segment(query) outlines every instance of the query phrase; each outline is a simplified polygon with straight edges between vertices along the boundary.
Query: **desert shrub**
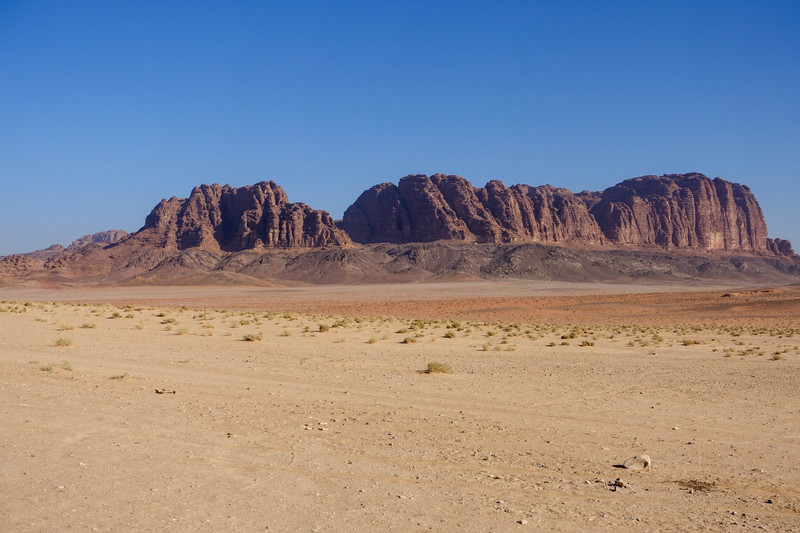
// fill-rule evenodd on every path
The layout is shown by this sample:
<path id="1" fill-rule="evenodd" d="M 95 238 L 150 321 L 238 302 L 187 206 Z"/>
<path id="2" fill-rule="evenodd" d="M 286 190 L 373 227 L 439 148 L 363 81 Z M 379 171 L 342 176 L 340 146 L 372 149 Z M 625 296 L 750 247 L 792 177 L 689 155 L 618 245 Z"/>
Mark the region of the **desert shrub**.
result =
<path id="1" fill-rule="evenodd" d="M 263 334 L 259 332 L 260 333 L 255 333 L 245 334 L 242 338 L 243 341 L 250 342 L 261 341 L 263 338 Z"/>
<path id="2" fill-rule="evenodd" d="M 456 333 L 453 331 L 447 331 L 444 335 L 445 338 L 451 338 L 451 339 L 456 337 Z"/>
<path id="3" fill-rule="evenodd" d="M 405 337 L 401 342 L 403 344 L 417 343 L 417 339 L 413 337 Z"/>
<path id="4" fill-rule="evenodd" d="M 97 324 L 93 322 L 84 322 L 81 326 L 82 328 L 87 329 L 93 329 L 97 328 Z"/>
<path id="5" fill-rule="evenodd" d="M 429 362 L 425 371 L 425 372 L 429 374 L 436 373 L 440 373 L 451 374 L 453 371 L 450 365 L 444 363 L 434 362 Z"/>
<path id="6" fill-rule="evenodd" d="M 59 347 L 68 347 L 72 345 L 72 340 L 67 338 L 59 338 L 54 342 L 54 346 Z"/>
<path id="7" fill-rule="evenodd" d="M 40 370 L 49 372 L 54 370 L 56 368 L 61 368 L 67 371 L 72 371 L 73 369 L 71 363 L 68 361 L 63 361 L 62 363 L 56 364 L 48 364 L 41 367 Z"/>
<path id="8" fill-rule="evenodd" d="M 326 324 L 319 324 L 318 327 L 318 331 L 322 333 L 327 332 L 330 330 L 330 326 Z"/>

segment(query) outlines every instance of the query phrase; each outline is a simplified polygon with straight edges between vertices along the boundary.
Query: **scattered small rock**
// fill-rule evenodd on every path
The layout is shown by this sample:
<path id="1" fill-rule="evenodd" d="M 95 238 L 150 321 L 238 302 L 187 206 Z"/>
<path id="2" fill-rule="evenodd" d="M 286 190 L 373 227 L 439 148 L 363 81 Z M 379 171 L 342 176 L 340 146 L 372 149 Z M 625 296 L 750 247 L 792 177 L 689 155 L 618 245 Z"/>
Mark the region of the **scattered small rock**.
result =
<path id="1" fill-rule="evenodd" d="M 647 468 L 652 470 L 652 463 L 650 457 L 647 455 L 635 455 L 637 456 L 630 457 L 625 460 L 623 464 L 624 468 L 632 470 L 642 470 Z"/>
<path id="2" fill-rule="evenodd" d="M 608 483 L 609 489 L 615 492 L 620 489 L 626 487 L 626 483 L 619 478 L 617 478 L 617 479 Z"/>
<path id="3" fill-rule="evenodd" d="M 157 394 L 176 394 L 176 391 L 174 390 L 160 389 L 156 389 L 155 392 Z"/>

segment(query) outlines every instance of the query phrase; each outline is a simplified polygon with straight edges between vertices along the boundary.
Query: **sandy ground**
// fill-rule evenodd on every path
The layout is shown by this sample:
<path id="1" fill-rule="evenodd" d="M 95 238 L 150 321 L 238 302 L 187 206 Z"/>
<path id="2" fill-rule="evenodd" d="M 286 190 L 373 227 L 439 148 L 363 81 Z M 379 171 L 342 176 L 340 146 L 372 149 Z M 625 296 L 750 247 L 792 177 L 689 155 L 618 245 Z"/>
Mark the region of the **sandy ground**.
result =
<path id="1" fill-rule="evenodd" d="M 419 531 L 583 531 L 800 530 L 800 318 L 797 288 L 684 290 L 674 288 L 549 287 L 509 283 L 489 285 L 297 289 L 160 289 L 0 290 L 0 459 L 0 522 L 4 531 Z M 653 470 L 633 471 L 618 466 L 636 453 L 652 457 Z M 452 374 L 421 373 L 431 361 L 450 365 Z"/>

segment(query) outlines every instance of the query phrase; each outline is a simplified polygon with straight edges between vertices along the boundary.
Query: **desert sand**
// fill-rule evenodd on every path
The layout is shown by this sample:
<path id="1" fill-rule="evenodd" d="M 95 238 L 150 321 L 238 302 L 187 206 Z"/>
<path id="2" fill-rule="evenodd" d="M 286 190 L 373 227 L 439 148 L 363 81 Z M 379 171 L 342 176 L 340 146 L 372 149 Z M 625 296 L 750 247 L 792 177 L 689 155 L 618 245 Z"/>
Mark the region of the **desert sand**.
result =
<path id="1" fill-rule="evenodd" d="M 510 281 L 345 287 L 126 287 L 55 289 L 36 286 L 0 288 L 0 410 L 0 520 L 4 531 L 587 531 L 800 530 L 800 289 L 793 287 L 558 284 Z M 621 468 L 626 458 L 648 454 L 653 468 L 638 471 Z M 443 363 L 453 373 L 425 373 L 432 362 Z"/>

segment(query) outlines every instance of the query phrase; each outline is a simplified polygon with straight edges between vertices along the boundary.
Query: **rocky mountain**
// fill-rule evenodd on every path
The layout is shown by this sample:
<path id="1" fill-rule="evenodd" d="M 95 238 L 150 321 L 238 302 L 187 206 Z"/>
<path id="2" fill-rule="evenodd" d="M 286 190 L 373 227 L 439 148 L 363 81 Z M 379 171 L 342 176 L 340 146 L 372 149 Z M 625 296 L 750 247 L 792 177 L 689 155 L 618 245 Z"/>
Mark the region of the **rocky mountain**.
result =
<path id="1" fill-rule="evenodd" d="M 76 252 L 80 248 L 93 244 L 108 244 L 117 242 L 129 235 L 125 230 L 108 230 L 80 237 L 74 240 L 70 245 L 66 247 L 60 244 L 54 244 L 44 249 L 17 255 L 24 256 L 30 259 L 46 261 L 51 258 L 68 253 Z"/>
<path id="2" fill-rule="evenodd" d="M 121 240 L 129 235 L 128 231 L 120 230 L 108 230 L 80 237 L 72 242 L 68 249 L 80 247 L 90 244 L 108 244 L 120 241 Z"/>
<path id="3" fill-rule="evenodd" d="M 774 239 L 767 239 L 767 245 L 768 249 L 775 255 L 782 255 L 791 256 L 795 254 L 790 241 L 778 238 Z"/>
<path id="4" fill-rule="evenodd" d="M 640 177 L 627 180 L 603 191 L 599 201 L 591 207 L 591 212 L 608 240 L 613 243 L 641 246 L 657 246 L 665 248 L 736 251 L 755 253 L 768 253 L 767 229 L 763 214 L 757 201 L 748 187 L 717 178 L 712 180 L 699 173 Z"/>
<path id="5" fill-rule="evenodd" d="M 0 284 L 12 284 L 20 280 L 61 284 L 121 283 L 188 284 L 360 283 L 446 279 L 494 279 L 499 278 L 595 280 L 773 279 L 795 282 L 800 273 L 800 261 L 787 240 L 768 239 L 763 214 L 751 191 L 745 186 L 696 174 L 646 176 L 626 180 L 601 192 L 574 193 L 554 186 L 505 185 L 495 180 L 478 189 L 459 176 L 435 174 L 406 176 L 396 184 L 386 183 L 367 189 L 346 212 L 338 228 L 328 213 L 300 203 L 290 203 L 283 189 L 272 181 L 239 188 L 214 184 L 194 188 L 188 198 L 163 199 L 149 214 L 142 229 L 130 236 L 121 229 L 82 237 L 66 248 L 56 245 L 38 252 L 0 258 Z"/>
<path id="6" fill-rule="evenodd" d="M 630 282 L 706 280 L 745 281 L 756 279 L 762 282 L 796 283 L 800 275 L 800 261 L 772 256 L 734 255 L 707 256 L 646 252 L 623 248 L 587 250 L 531 243 L 511 244 L 478 244 L 453 241 L 441 241 L 432 243 L 374 244 L 348 248 L 288 248 L 219 252 L 195 247 L 184 250 L 134 246 L 132 242 L 109 248 L 87 247 L 76 253 L 52 258 L 43 264 L 22 256 L 13 256 L 0 262 L 0 279 L 18 279 L 23 271 L 25 281 L 72 285 L 79 284 L 166 285 L 290 285 L 298 282 L 317 284 L 359 284 L 368 283 L 489 280 L 506 278 L 540 280 Z"/>
<path id="7" fill-rule="evenodd" d="M 507 188 L 499 181 L 491 181 L 483 188 L 476 188 L 459 176 L 437 174 L 430 177 L 423 175 L 413 175 L 402 178 L 397 185 L 384 183 L 367 190 L 346 211 L 340 225 L 354 241 L 364 243 L 387 242 L 391 243 L 428 242 L 439 240 L 500 243 L 523 242 L 601 244 L 606 239 L 588 210 L 586 204 L 568 190 L 550 186 L 536 187 L 517 185 Z"/>
<path id="8" fill-rule="evenodd" d="M 237 251 L 256 248 L 277 248 L 333 246 L 346 247 L 352 245 L 349 237 L 335 225 L 328 212 L 313 209 L 303 203 L 290 203 L 284 190 L 273 181 L 237 188 L 217 184 L 195 187 L 188 198 L 163 199 L 146 218 L 144 227 L 132 237 L 136 240 L 152 244 L 158 247 L 183 250 L 197 247 L 214 251 Z"/>
<path id="9" fill-rule="evenodd" d="M 762 211 L 749 188 L 717 178 L 712 180 L 699 173 L 635 177 L 600 192 L 585 191 L 577 194 L 548 185 L 536 187 L 525 185 L 504 186 L 500 181 L 491 181 L 483 188 L 475 188 L 465 179 L 452 175 L 413 175 L 402 178 L 397 185 L 384 183 L 367 190 L 346 211 L 340 225 L 357 243 L 387 242 L 392 243 L 427 242 L 442 240 L 501 243 L 527 242 L 572 245 L 624 245 L 642 248 L 678 249 L 788 255 L 793 253 L 787 241 L 767 239 L 767 230 Z"/>

